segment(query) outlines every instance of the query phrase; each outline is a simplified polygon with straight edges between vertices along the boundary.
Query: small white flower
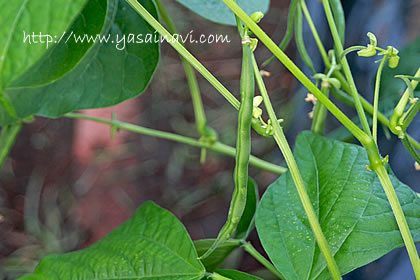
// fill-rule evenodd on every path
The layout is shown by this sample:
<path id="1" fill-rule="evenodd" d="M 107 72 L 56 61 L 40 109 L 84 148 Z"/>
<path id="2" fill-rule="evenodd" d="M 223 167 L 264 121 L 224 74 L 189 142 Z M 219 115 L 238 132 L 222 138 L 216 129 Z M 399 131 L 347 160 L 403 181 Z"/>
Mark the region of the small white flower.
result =
<path id="1" fill-rule="evenodd" d="M 263 101 L 263 100 L 262 96 L 255 96 L 253 99 L 253 106 L 256 107 L 260 106 Z"/>
<path id="2" fill-rule="evenodd" d="M 410 104 L 414 104 L 418 102 L 419 98 L 410 98 Z"/>
<path id="3" fill-rule="evenodd" d="M 253 100 L 253 111 L 252 116 L 257 119 L 261 117 L 262 115 L 262 109 L 259 108 L 259 106 L 263 101 L 263 100 L 262 96 L 255 96 Z"/>
<path id="4" fill-rule="evenodd" d="M 270 77 L 271 76 L 271 72 L 266 71 L 264 70 L 260 70 L 260 72 L 261 76 L 266 77 Z"/>
<path id="5" fill-rule="evenodd" d="M 311 119 L 315 118 L 314 117 L 314 111 L 312 111 L 308 113 L 308 117 Z"/>
<path id="6" fill-rule="evenodd" d="M 306 102 L 311 102 L 315 105 L 316 104 L 318 100 L 317 99 L 313 94 L 309 93 L 308 93 L 305 99 Z"/>

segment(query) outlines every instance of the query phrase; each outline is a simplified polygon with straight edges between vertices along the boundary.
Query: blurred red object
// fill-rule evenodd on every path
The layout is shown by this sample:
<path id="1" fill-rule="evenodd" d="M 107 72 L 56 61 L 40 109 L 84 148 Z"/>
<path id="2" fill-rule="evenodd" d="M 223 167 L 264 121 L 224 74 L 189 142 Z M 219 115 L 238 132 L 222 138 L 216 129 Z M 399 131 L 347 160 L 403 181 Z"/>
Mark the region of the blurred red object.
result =
<path id="1" fill-rule="evenodd" d="M 72 153 L 74 158 L 83 164 L 88 164 L 92 159 L 95 149 L 117 146 L 124 143 L 124 139 L 127 134 L 127 131 L 120 131 L 116 133 L 114 139 L 111 138 L 111 128 L 107 125 L 86 120 L 79 120 L 75 120 L 73 146 Z M 102 118 L 111 119 L 112 115 L 112 112 L 115 112 L 117 119 L 126 122 L 133 122 L 137 112 L 137 104 L 134 100 L 130 100 L 110 108 L 86 110 L 81 111 L 82 114 Z"/>

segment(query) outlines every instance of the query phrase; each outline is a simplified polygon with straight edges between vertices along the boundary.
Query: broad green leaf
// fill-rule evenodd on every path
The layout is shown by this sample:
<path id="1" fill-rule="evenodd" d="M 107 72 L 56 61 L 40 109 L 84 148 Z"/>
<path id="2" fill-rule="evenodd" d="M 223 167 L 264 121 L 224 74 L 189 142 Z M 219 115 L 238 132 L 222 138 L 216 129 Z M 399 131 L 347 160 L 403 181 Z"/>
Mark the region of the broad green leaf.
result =
<path id="1" fill-rule="evenodd" d="M 359 146 L 328 139 L 309 132 L 304 132 L 298 136 L 294 153 L 301 174 L 327 240 L 341 272 L 345 274 L 377 259 L 394 249 L 403 246 L 403 242 L 385 194 L 375 173 L 367 170 L 368 159 L 365 150 Z M 256 217 L 256 226 L 263 246 L 275 266 L 288 279 L 330 279 L 324 259 L 320 253 L 298 195 L 290 173 L 282 176 L 267 189 L 258 207 Z M 391 176 L 391 180 L 404 210 L 415 241 L 420 241 L 420 200 L 410 188 Z"/>
<path id="2" fill-rule="evenodd" d="M 419 37 L 402 49 L 399 54 L 400 58 L 399 66 L 395 70 L 385 66 L 381 81 L 379 108 L 385 115 L 390 116 L 394 108 L 397 104 L 403 92 L 405 91 L 406 87 L 405 83 L 400 79 L 395 77 L 395 75 L 409 75 L 411 76 L 415 74 L 420 66 L 420 37 Z M 420 89 L 418 86 L 415 96 L 420 97 Z"/>
<path id="3" fill-rule="evenodd" d="M 85 0 L 75 0 L 71 1 L 61 0 L 15 0 L 11 1 L 5 0 L 0 0 L 0 9 L 1 13 L 0 22 L 0 59 L 0 91 L 6 87 L 11 82 L 32 66 L 47 51 L 46 44 L 34 43 L 30 44 L 27 39 L 25 43 L 25 37 L 30 34 L 42 35 L 44 36 L 48 35 L 55 39 L 60 37 L 70 25 L 75 17 L 80 12 L 87 1 Z M 44 42 L 47 37 L 43 37 Z"/>
<path id="4" fill-rule="evenodd" d="M 22 280 L 38 279 L 49 280 L 89 280 L 94 279 L 98 280 L 113 279 L 161 279 L 186 280 L 201 279 L 205 273 L 205 269 L 198 259 L 198 255 L 190 238 L 185 228 L 173 214 L 148 201 L 139 208 L 133 217 L 95 244 L 85 249 L 62 255 L 52 255 L 43 259 L 33 274 L 22 277 Z"/>
<path id="5" fill-rule="evenodd" d="M 243 214 L 239 223 L 237 229 L 235 237 L 238 239 L 246 239 L 249 234 L 253 229 L 255 225 L 254 218 L 259 198 L 258 187 L 255 181 L 251 178 L 249 178 L 247 186 L 247 199 L 245 208 Z"/>
<path id="6" fill-rule="evenodd" d="M 77 110 L 112 106 L 126 100 L 137 96 L 145 90 L 156 68 L 159 58 L 159 45 L 154 40 L 154 30 L 123 0 L 109 0 L 107 18 L 112 19 L 108 34 L 103 34 L 109 39 L 108 43 L 102 42 L 96 42 L 83 57 L 81 61 L 68 73 L 56 81 L 43 86 L 25 87 L 17 87 L 11 88 L 6 91 L 20 119 L 33 115 L 39 115 L 49 117 L 59 117 L 66 113 Z M 153 1 L 141 0 L 140 2 L 157 18 L 157 12 Z M 13 121 L 4 110 L 0 110 L 0 125 L 8 124 Z"/>
<path id="7" fill-rule="evenodd" d="M 235 16 L 225 4 L 220 0 L 177 0 L 175 0 L 199 15 L 211 21 L 222 24 L 231 25 L 236 25 Z M 260 11 L 265 14 L 268 10 L 270 5 L 270 0 L 236 0 L 237 4 L 249 15 L 257 11 Z"/>
<path id="8" fill-rule="evenodd" d="M 51 43 L 48 52 L 36 63 L 22 75 L 8 86 L 8 88 L 19 87 L 31 87 L 44 85 L 56 81 L 74 68 L 86 54 L 90 48 L 94 45 L 94 41 L 86 39 L 90 36 L 93 38 L 98 34 L 108 33 L 113 18 L 106 15 L 113 14 L 115 10 L 115 4 L 106 0 L 89 0 L 84 8 L 67 31 L 61 36 L 62 40 L 57 40 L 56 44 Z M 113 5 L 108 7 L 108 4 Z"/>
<path id="9" fill-rule="evenodd" d="M 241 245 L 239 241 L 235 240 L 228 240 L 216 249 L 211 255 L 204 259 L 202 259 L 202 262 L 208 272 L 212 272 L 221 265 L 226 258 L 228 256 L 237 248 Z M 200 240 L 193 241 L 196 248 L 197 252 L 199 256 L 203 255 L 212 246 L 216 239 L 204 239 Z"/>
<path id="10" fill-rule="evenodd" d="M 220 270 L 216 270 L 216 273 L 220 275 L 228 278 L 232 280 L 263 280 L 260 278 L 255 276 L 239 271 L 231 269 L 222 269 Z"/>

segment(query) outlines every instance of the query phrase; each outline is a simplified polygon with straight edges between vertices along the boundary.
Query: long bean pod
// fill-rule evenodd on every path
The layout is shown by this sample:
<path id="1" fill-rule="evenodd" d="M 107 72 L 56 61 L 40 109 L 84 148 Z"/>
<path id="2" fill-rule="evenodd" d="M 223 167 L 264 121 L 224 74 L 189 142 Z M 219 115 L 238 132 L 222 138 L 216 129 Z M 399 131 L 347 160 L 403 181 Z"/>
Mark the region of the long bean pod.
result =
<path id="1" fill-rule="evenodd" d="M 290 42 L 293 35 L 295 18 L 297 4 L 299 0 L 292 0 L 289 9 L 288 17 L 287 26 L 286 32 L 282 40 L 279 45 L 279 48 L 283 50 L 283 51 L 286 49 Z M 262 67 L 266 66 L 275 60 L 276 60 L 276 56 L 272 56 L 272 57 L 268 59 L 264 62 L 262 63 Z"/>
<path id="2" fill-rule="evenodd" d="M 297 49 L 300 55 L 302 60 L 306 66 L 308 66 L 313 73 L 317 73 L 313 65 L 313 63 L 306 49 L 303 38 L 303 34 L 302 11 L 301 5 L 302 4 L 298 3 L 295 18 L 295 37 Z"/>
<path id="3" fill-rule="evenodd" d="M 419 165 L 420 163 L 420 156 L 416 149 L 415 148 L 409 140 L 406 134 L 405 134 L 403 138 L 401 140 L 403 144 L 407 150 L 413 158 Z"/>
<path id="4" fill-rule="evenodd" d="M 255 88 L 255 80 L 253 71 L 252 56 L 252 51 L 249 43 L 243 43 L 243 58 L 241 79 L 240 83 L 241 101 L 238 118 L 237 148 L 236 153 L 236 164 L 234 174 L 235 189 L 233 195 L 226 223 L 220 231 L 216 240 L 206 253 L 199 258 L 203 259 L 207 257 L 220 245 L 231 237 L 235 232 L 242 215 L 245 208 L 246 202 L 248 178 L 248 171 L 249 159 L 251 151 L 251 128 L 253 105 L 253 100 Z"/>

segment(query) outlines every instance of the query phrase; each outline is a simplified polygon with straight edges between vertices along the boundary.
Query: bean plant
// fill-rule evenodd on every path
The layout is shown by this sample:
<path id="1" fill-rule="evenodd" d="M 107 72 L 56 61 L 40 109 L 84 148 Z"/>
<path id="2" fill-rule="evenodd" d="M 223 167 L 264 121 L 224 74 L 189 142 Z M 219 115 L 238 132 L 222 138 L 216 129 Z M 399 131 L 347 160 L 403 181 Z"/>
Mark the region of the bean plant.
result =
<path id="1" fill-rule="evenodd" d="M 242 51 L 242 63 L 239 95 L 231 93 L 174 35 L 178 33 L 176 25 L 161 0 L 55 0 L 44 7 L 45 1 L 1 1 L 0 82 L 0 123 L 2 127 L 0 141 L 0 159 L 3 163 L 22 126 L 39 116 L 54 118 L 60 117 L 92 121 L 109 125 L 112 131 L 123 130 L 177 142 L 201 148 L 201 160 L 205 162 L 207 150 L 236 158 L 233 173 L 234 190 L 226 221 L 216 238 L 192 241 L 185 227 L 173 214 L 151 202 L 144 203 L 128 221 L 88 248 L 70 253 L 45 257 L 32 273 L 19 279 L 262 279 L 233 269 L 220 269 L 222 262 L 237 248 L 241 248 L 259 262 L 278 279 L 340 279 L 346 274 L 379 258 L 394 249 L 405 246 L 416 278 L 420 280 L 420 259 L 414 243 L 420 241 L 420 197 L 394 176 L 388 164 L 388 156 L 381 155 L 378 145 L 378 126 L 381 125 L 399 138 L 418 165 L 420 144 L 406 132 L 420 108 L 416 87 L 420 80 L 420 41 L 416 41 L 400 52 L 395 46 L 383 46 L 370 31 L 360 46 L 345 46 L 345 19 L 340 0 L 321 0 L 334 46 L 331 50 L 327 50 L 320 38 L 305 0 L 290 0 L 286 34 L 277 44 L 259 25 L 268 9 L 270 0 L 220 0 L 208 1 L 176 0 L 200 16 L 217 23 L 231 25 L 237 29 Z M 174 48 L 182 61 L 189 86 L 198 137 L 192 138 L 119 121 L 114 115 L 111 119 L 103 119 L 77 113 L 77 110 L 112 106 L 143 93 L 152 78 L 159 59 L 159 41 L 152 38 L 162 38 Z M 302 132 L 297 137 L 293 152 L 283 130 L 281 112 L 275 110 L 265 84 L 265 67 L 277 60 L 308 90 L 307 100 L 314 103 L 311 130 Z M 208 125 L 195 70 L 201 74 L 237 111 L 236 148 L 220 142 L 217 131 Z M 347 59 L 348 56 L 377 57 L 378 67 L 373 90 L 373 105 L 360 95 Z M 287 168 L 260 159 L 251 154 L 251 135 L 272 138 L 283 155 Z M 130 39 L 130 34 L 142 35 L 145 41 L 127 44 L 123 52 L 110 43 L 68 40 L 70 35 L 97 34 Z M 359 143 L 351 144 L 324 137 L 327 114 L 336 118 Z M 248 175 L 249 168 L 258 168 L 280 176 L 259 199 L 257 185 Z M 313 63 L 304 43 L 302 28 L 304 19 L 308 24 L 323 62 L 323 69 Z M 309 77 L 283 52 L 294 38 L 302 62 L 313 72 Z M 253 247 L 247 237 L 255 227 L 268 259 Z M 22 33 L 33 31 L 49 36 L 25 38 L 44 40 L 44 44 L 22 44 Z M 358 118 L 353 120 L 334 104 L 338 100 L 355 108 Z M 256 48 L 266 47 L 273 57 L 265 61 L 258 61 L 254 55 Z M 382 89 L 392 81 L 406 88 L 402 96 L 388 87 L 390 93 Z M 393 110 L 381 111 L 381 99 L 392 105 Z M 45 48 L 45 43 L 51 43 L 53 47 Z"/>

